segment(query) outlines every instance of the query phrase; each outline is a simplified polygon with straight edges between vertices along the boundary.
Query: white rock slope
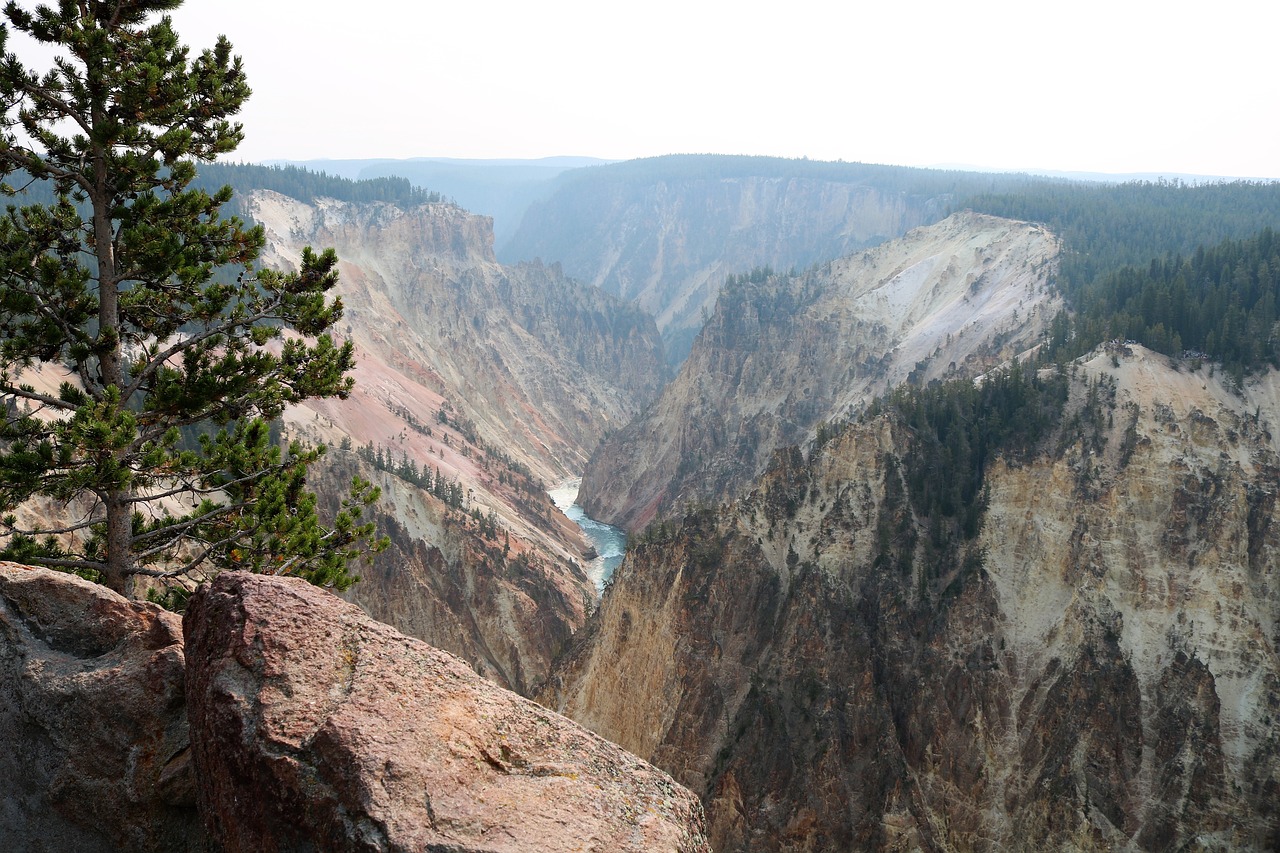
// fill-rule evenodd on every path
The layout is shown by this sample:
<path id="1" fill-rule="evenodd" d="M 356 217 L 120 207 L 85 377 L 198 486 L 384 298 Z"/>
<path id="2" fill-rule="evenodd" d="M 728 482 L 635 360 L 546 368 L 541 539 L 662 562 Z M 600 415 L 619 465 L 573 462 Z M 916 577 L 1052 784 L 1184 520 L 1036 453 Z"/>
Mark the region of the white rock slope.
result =
<path id="1" fill-rule="evenodd" d="M 775 448 L 808 440 L 822 422 L 859 410 L 867 401 L 911 376 L 925 381 L 950 374 L 975 376 L 1035 345 L 1063 303 L 1049 283 L 1058 263 L 1059 241 L 1040 226 L 963 212 L 877 247 L 795 276 L 744 282 L 721 291 L 715 314 L 704 328 L 680 374 L 647 412 L 597 450 L 584 477 L 582 500 L 592 517 L 635 529 L 678 503 L 729 495 L 760 473 Z"/>

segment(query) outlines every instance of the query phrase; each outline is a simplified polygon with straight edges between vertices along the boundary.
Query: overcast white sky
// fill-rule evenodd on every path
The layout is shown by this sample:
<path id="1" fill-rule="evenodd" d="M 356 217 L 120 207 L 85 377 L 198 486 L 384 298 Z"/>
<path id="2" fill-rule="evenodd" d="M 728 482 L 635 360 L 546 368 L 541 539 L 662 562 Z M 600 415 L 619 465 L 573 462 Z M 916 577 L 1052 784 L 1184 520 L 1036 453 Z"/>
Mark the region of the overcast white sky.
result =
<path id="1" fill-rule="evenodd" d="M 670 153 L 744 153 L 913 165 L 949 164 L 1112 172 L 1161 172 L 1280 178 L 1280 73 L 1276 65 L 1280 5 L 1269 0 L 1053 2 L 997 0 L 900 2 L 660 0 L 625 4 L 579 0 L 363 0 L 191 0 L 174 14 L 179 35 L 195 49 L 209 46 L 224 32 L 244 59 L 254 96 L 242 116 L 248 134 L 237 160 L 440 156 L 480 158 L 585 155 L 619 159 Z"/>

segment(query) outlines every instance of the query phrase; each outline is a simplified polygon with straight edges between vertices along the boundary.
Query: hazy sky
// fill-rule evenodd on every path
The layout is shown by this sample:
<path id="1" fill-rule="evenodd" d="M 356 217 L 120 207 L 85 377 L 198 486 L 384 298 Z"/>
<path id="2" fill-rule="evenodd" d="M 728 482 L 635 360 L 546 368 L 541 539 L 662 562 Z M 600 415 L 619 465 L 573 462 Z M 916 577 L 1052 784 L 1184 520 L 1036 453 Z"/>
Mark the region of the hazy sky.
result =
<path id="1" fill-rule="evenodd" d="M 647 3 L 505 0 L 363 0 L 191 0 L 173 16 L 183 40 L 199 49 L 224 32 L 243 57 L 254 95 L 242 117 L 248 136 L 237 157 L 246 160 L 434 156 L 487 158 L 586 155 L 617 159 L 681 152 L 745 153 L 914 165 L 944 164 L 1093 171 L 1187 173 L 1280 178 L 1280 74 L 1275 63 L 1280 7 L 1264 0 L 1060 2 L 990 0 L 901 2 L 651 0 Z"/>

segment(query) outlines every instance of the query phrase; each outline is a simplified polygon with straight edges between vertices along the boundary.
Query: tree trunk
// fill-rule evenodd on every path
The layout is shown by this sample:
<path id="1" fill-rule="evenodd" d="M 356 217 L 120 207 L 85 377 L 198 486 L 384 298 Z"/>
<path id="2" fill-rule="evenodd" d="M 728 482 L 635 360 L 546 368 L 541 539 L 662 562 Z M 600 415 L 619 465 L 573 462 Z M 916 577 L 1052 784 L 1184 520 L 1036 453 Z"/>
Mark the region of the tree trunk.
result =
<path id="1" fill-rule="evenodd" d="M 99 323 L 98 338 L 99 380 L 104 391 L 114 386 L 122 393 L 118 404 L 121 409 L 128 401 L 124 399 L 125 375 L 120 330 L 119 287 L 114 254 L 114 231 L 110 217 L 112 200 L 106 181 L 107 168 L 105 152 L 97 152 L 95 167 L 95 189 L 90 198 L 93 210 L 94 249 L 98 267 L 99 295 Z M 116 592 L 128 595 L 133 566 L 132 549 L 132 504 L 123 499 L 131 495 L 130 487 L 126 484 L 104 484 L 106 519 L 106 546 L 104 584 Z M 123 451 L 111 451 L 127 471 L 127 460 L 123 459 Z"/>
<path id="2" fill-rule="evenodd" d="M 131 597 L 132 577 L 132 518 L 131 505 L 117 498 L 106 502 L 106 568 L 101 579 L 104 585 L 116 592 Z"/>

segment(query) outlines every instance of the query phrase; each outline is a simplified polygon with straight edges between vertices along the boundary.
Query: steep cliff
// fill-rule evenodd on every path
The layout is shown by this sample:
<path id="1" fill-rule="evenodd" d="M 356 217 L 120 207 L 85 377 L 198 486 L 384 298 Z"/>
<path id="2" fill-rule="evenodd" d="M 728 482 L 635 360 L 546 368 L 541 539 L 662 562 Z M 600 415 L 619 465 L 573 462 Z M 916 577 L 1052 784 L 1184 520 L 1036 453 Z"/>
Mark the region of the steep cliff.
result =
<path id="1" fill-rule="evenodd" d="M 504 258 L 546 258 L 561 261 L 570 275 L 642 306 L 656 317 L 674 363 L 681 361 L 726 277 L 760 265 L 786 269 L 836 257 L 877 244 L 944 215 L 951 196 L 941 192 L 907 192 L 905 170 L 899 186 L 885 186 L 848 166 L 849 175 L 809 176 L 799 161 L 779 173 L 774 160 L 745 158 L 743 168 L 719 171 L 716 158 L 706 158 L 709 167 L 690 170 L 680 157 L 659 159 L 574 172 L 553 197 L 533 205 L 503 251 Z"/>
<path id="2" fill-rule="evenodd" d="M 266 263 L 288 268 L 306 245 L 336 248 L 340 260 L 339 293 L 346 309 L 339 333 L 357 346 L 356 388 L 349 400 L 311 401 L 285 414 L 288 434 L 332 447 L 324 469 L 312 477 L 332 505 L 355 473 L 378 481 L 385 493 L 373 515 L 393 541 L 349 595 L 374 615 L 402 630 L 464 657 L 501 684 L 523 692 L 542 679 L 559 646 L 583 623 L 596 593 L 578 565 L 589 544 L 546 496 L 546 487 L 578 472 L 605 431 L 619 427 L 656 394 L 666 369 L 653 320 L 636 307 L 566 279 L 556 267 L 530 264 L 504 268 L 493 258 L 490 222 L 446 203 L 404 208 L 319 199 L 309 204 L 269 191 L 249 193 L 245 212 L 267 230 Z"/>
<path id="3" fill-rule="evenodd" d="M 648 410 L 598 448 L 585 472 L 580 500 L 592 517 L 633 529 L 682 502 L 730 496 L 760 474 L 775 448 L 808 440 L 821 423 L 859 409 L 870 398 L 910 377 L 925 381 L 945 375 L 976 375 L 1034 345 L 1063 303 L 1049 285 L 1060 249 L 1055 238 L 1038 226 L 965 212 L 911 232 L 902 238 L 797 275 L 747 277 L 726 288 L 678 376 Z"/>
<path id="4" fill-rule="evenodd" d="M 1280 377 L 1271 372 L 1236 394 L 1204 368 L 1193 373 L 1139 347 L 1120 346 L 1075 366 L 1056 426 L 1030 451 L 996 456 L 983 474 L 983 520 L 972 539 L 947 542 L 945 525 L 921 511 L 908 470 L 922 437 L 888 413 L 849 427 L 806 460 L 797 450 L 782 451 L 752 494 L 720 510 L 700 510 L 650 530 L 624 562 L 593 621 L 558 666 L 544 701 L 668 771 L 703 796 L 716 850 L 949 849 L 1275 849 L 1280 843 L 1280 585 L 1280 518 L 1276 506 Z"/>
<path id="5" fill-rule="evenodd" d="M 537 474 L 548 478 L 576 473 L 603 432 L 618 427 L 655 395 L 663 379 L 662 352 L 651 318 L 634 307 L 565 278 L 557 267 L 538 264 L 503 267 L 493 259 L 491 221 L 444 203 L 405 209 L 389 204 L 354 204 L 321 199 L 310 205 L 269 191 L 253 192 L 245 202 L 247 213 L 268 231 L 267 263 L 292 266 L 304 245 L 335 247 L 339 256 L 346 337 L 356 343 L 360 367 L 356 375 L 367 405 L 384 408 L 398 404 L 395 381 L 410 382 L 450 401 L 484 439 L 529 465 Z"/>
<path id="6" fill-rule="evenodd" d="M 356 568 L 361 579 L 342 596 L 406 634 L 423 639 L 468 661 L 478 672 L 503 687 L 526 694 L 544 679 L 554 658 L 584 622 L 595 605 L 595 588 L 582 571 L 582 560 L 514 534 L 501 522 L 488 523 L 389 472 L 373 469 L 353 453 L 336 450 L 319 465 L 312 483 L 332 512 L 353 474 L 363 476 L 382 488 L 382 497 L 369 515 L 390 544 L 371 565 Z M 563 542 L 573 542 L 579 530 L 540 496 L 513 497 L 513 505 L 546 514 L 542 522 Z"/>

